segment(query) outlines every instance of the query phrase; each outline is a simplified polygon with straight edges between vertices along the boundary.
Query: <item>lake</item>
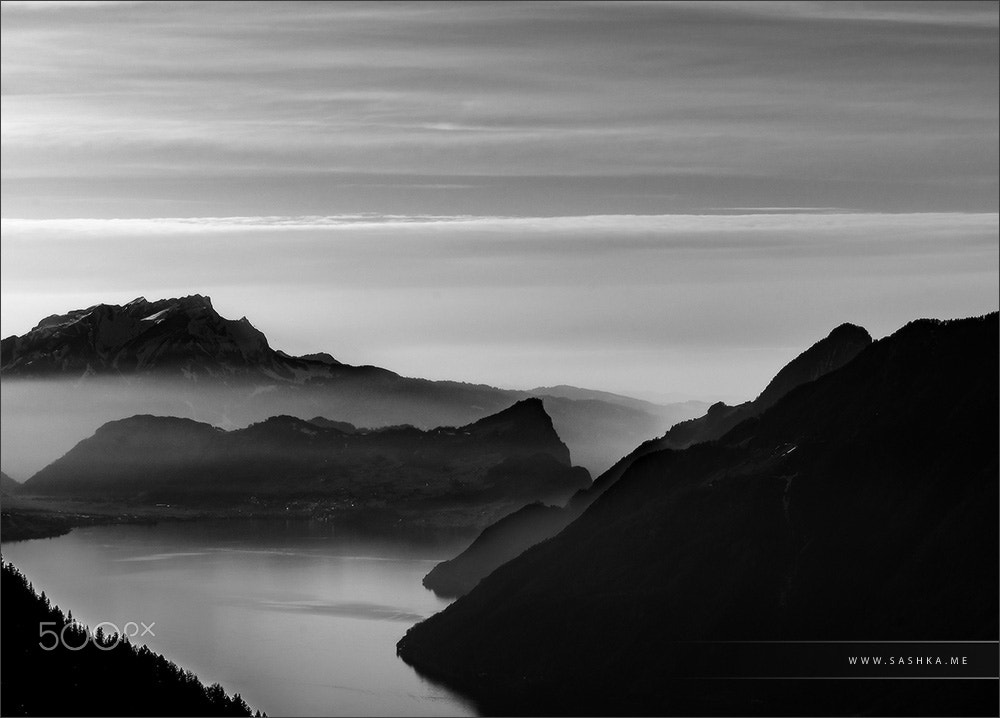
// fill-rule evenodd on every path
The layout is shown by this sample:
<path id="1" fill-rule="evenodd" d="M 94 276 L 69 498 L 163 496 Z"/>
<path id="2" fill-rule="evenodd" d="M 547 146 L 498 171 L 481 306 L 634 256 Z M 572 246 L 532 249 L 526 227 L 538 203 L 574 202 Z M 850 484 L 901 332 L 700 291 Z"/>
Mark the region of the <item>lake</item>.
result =
<path id="1" fill-rule="evenodd" d="M 395 643 L 411 625 L 449 604 L 421 586 L 421 578 L 439 561 L 454 556 L 469 543 L 468 537 L 436 534 L 383 534 L 375 536 L 334 530 L 330 524 L 306 521 L 228 521 L 166 522 L 153 526 L 111 526 L 76 529 L 66 536 L 3 545 L 2 553 L 57 605 L 93 628 L 104 620 L 131 632 L 141 632 L 145 624 L 153 634 L 134 638 L 194 673 L 206 684 L 220 682 L 229 693 L 239 692 L 252 707 L 273 715 L 475 715 L 475 706 L 447 690 L 423 679 L 395 655 Z"/>

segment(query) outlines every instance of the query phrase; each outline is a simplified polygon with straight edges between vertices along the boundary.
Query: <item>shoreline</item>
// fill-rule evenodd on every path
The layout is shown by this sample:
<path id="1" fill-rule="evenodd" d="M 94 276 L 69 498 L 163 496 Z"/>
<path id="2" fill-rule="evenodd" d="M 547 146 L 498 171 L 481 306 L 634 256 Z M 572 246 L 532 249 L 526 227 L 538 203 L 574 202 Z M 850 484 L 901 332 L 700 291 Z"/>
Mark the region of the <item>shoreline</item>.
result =
<path id="1" fill-rule="evenodd" d="M 97 502 L 30 496 L 5 501 L 0 508 L 0 544 L 62 536 L 77 528 L 104 525 L 150 525 L 160 523 L 205 520 L 305 520 L 359 530 L 378 532 L 448 532 L 473 540 L 485 527 L 521 507 L 515 504 L 423 506 L 340 506 L 322 502 L 288 500 L 269 505 L 261 504 L 206 508 L 199 508 L 183 505 L 156 506 L 107 502 Z"/>

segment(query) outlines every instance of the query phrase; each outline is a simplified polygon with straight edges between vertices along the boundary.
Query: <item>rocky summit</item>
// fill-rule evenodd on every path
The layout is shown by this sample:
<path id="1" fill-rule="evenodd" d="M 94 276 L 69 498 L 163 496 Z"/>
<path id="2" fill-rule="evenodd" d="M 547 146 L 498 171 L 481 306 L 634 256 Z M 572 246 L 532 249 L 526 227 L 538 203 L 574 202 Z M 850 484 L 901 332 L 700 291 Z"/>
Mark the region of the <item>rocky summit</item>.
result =
<path id="1" fill-rule="evenodd" d="M 64 314 L 46 317 L 25 335 L 4 338 L 0 350 L 4 360 L 0 370 L 5 376 L 50 376 L 56 374 L 82 375 L 163 373 L 190 376 L 229 374 L 244 372 L 273 372 L 279 375 L 290 373 L 290 363 L 301 364 L 307 361 L 281 355 L 270 348 L 265 336 L 244 317 L 237 321 L 222 318 L 213 307 L 210 298 L 202 295 L 152 301 L 140 297 L 124 305 L 101 304 Z"/>

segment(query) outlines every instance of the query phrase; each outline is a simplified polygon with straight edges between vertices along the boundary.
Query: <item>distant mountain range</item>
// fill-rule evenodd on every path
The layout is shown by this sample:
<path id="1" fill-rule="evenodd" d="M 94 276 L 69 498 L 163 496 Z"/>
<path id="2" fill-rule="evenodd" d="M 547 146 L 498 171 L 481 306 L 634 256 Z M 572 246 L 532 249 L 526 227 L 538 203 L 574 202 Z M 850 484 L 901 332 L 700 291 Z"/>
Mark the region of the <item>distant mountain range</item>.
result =
<path id="1" fill-rule="evenodd" d="M 531 389 L 527 392 L 534 396 L 542 396 L 567 399 L 575 401 L 596 401 L 617 404 L 641 411 L 656 413 L 661 412 L 665 405 L 609 392 L 589 389 L 568 385 L 557 385 L 555 386 L 542 386 Z M 671 402 L 668 406 L 687 406 L 696 411 L 703 410 L 706 402 L 695 400 Z"/>
<path id="2" fill-rule="evenodd" d="M 199 507 L 229 506 L 292 500 L 317 501 L 343 508 L 435 509 L 442 505 L 477 505 L 492 502 L 562 500 L 591 482 L 587 469 L 571 466 L 569 450 L 557 435 L 540 399 L 528 399 L 469 425 L 424 431 L 408 426 L 368 430 L 318 418 L 311 421 L 281 415 L 241 430 L 227 432 L 207 424 L 174 417 L 138 416 L 109 423 L 27 481 L 22 488 L 25 494 L 151 503 L 168 502 Z"/>
<path id="3" fill-rule="evenodd" d="M 398 644 L 399 655 L 426 675 L 462 691 L 488 713 L 600 715 L 790 715 L 815 713 L 818 699 L 829 714 L 930 715 L 949 714 L 996 715 L 998 694 L 989 681 L 782 681 L 672 680 L 697 668 L 694 657 L 708 650 L 685 641 L 994 640 L 998 638 L 1000 555 L 998 529 L 998 314 L 953 321 L 919 320 L 870 345 L 841 367 L 788 390 L 758 416 L 743 421 L 719 438 L 681 450 L 666 448 L 644 454 L 562 531 L 509 561 L 440 613 L 413 627 Z"/>
<path id="4" fill-rule="evenodd" d="M 32 472 L 59 456 L 106 421 L 147 412 L 189 418 L 233 429 L 277 415 L 319 416 L 369 427 L 408 424 L 423 428 L 466 424 L 497 412 L 519 400 L 538 395 L 576 461 L 595 472 L 602 471 L 643 439 L 659 434 L 677 422 L 703 413 L 707 404 L 695 402 L 661 405 L 609 393 L 566 387 L 537 391 L 504 390 L 485 385 L 407 378 L 379 367 L 346 365 L 324 352 L 296 357 L 270 347 L 266 337 L 245 318 L 235 322 L 219 316 L 208 297 L 197 295 L 151 302 L 140 297 L 123 306 L 103 304 L 46 318 L 25 335 L 7 337 L 0 342 L 0 377 L 3 381 L 4 469 L 16 475 Z M 36 455 L 42 448 L 28 437 L 44 435 L 52 453 L 46 456 Z"/>
<path id="5" fill-rule="evenodd" d="M 489 528 L 462 554 L 435 567 L 424 579 L 424 585 L 441 595 L 454 597 L 467 593 L 484 577 L 531 546 L 558 533 L 618 480 L 642 456 L 664 449 L 682 449 L 694 444 L 716 439 L 743 421 L 756 417 L 794 389 L 839 368 L 850 361 L 871 344 L 872 338 L 865 329 L 845 323 L 836 328 L 781 369 L 756 399 L 737 406 L 728 406 L 720 402 L 710 407 L 705 415 L 675 425 L 662 437 L 643 443 L 598 477 L 591 486 L 577 493 L 565 508 L 550 507 L 544 511 L 532 506 L 508 516 Z"/>

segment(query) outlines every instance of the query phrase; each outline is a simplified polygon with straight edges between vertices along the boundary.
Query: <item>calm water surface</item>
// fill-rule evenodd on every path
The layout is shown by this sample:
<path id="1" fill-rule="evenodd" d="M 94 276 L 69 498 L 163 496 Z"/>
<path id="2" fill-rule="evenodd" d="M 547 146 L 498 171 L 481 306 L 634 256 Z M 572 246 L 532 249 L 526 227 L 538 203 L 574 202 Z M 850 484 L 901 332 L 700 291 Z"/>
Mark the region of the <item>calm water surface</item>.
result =
<path id="1" fill-rule="evenodd" d="M 105 620 L 122 627 L 129 621 L 151 625 L 156 637 L 135 638 L 198 675 L 205 684 L 219 682 L 230 692 L 239 692 L 253 708 L 275 715 L 474 715 L 474 707 L 454 694 L 423 679 L 395 656 L 395 643 L 412 624 L 444 608 L 448 604 L 422 587 L 421 579 L 436 562 L 455 555 L 469 542 L 467 538 L 432 536 L 366 536 L 336 532 L 328 525 L 311 522 L 219 521 L 80 528 L 65 536 L 4 545 L 2 554 L 65 611 L 92 627 Z"/>

